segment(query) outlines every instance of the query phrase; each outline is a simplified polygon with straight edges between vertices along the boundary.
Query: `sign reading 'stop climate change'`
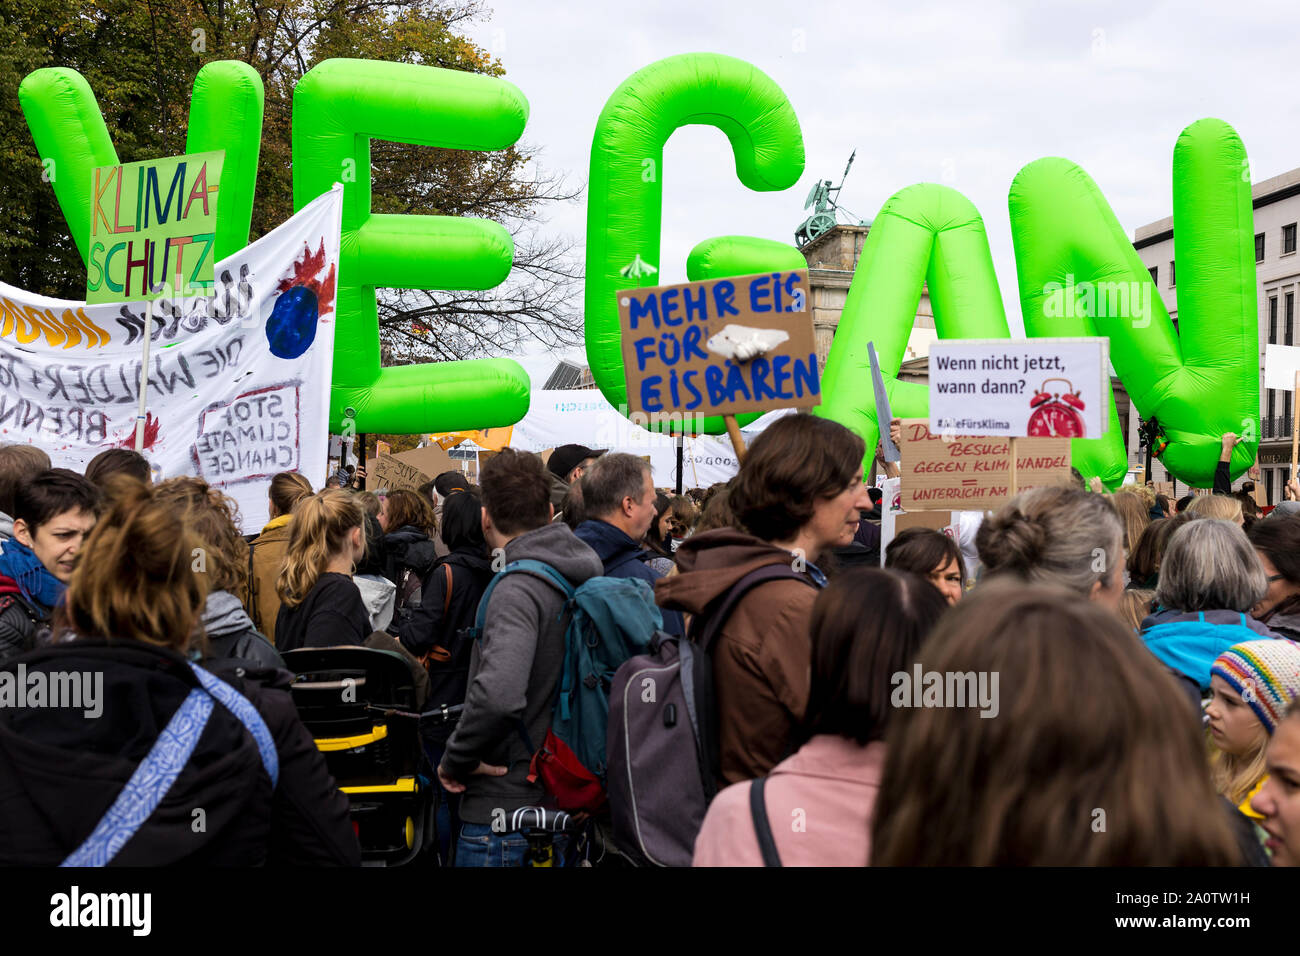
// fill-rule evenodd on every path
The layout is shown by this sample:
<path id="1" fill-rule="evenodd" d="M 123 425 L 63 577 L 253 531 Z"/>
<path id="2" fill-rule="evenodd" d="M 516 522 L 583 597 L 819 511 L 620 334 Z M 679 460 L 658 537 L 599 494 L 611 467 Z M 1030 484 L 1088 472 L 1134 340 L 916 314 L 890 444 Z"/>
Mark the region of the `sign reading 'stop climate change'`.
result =
<path id="1" fill-rule="evenodd" d="M 214 281 L 214 244 L 219 187 L 225 151 L 214 151 L 96 168 L 91 175 L 92 214 L 87 281 L 87 303 L 137 301 L 149 297 L 151 287 L 164 283 L 175 296 L 193 296 L 212 289 Z"/>
<path id="2" fill-rule="evenodd" d="M 819 404 L 820 381 L 808 293 L 807 269 L 621 291 L 618 297 L 629 412 L 688 412 L 703 415 L 730 414 Z"/>

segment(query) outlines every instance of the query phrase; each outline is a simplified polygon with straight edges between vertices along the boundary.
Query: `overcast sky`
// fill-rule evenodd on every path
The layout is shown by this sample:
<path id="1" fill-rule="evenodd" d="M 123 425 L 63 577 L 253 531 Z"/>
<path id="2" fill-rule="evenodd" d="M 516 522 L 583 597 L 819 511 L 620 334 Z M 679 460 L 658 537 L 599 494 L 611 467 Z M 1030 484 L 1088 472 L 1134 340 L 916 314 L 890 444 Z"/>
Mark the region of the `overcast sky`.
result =
<path id="1" fill-rule="evenodd" d="M 1096 181 L 1131 237 L 1135 228 L 1171 214 L 1171 153 L 1180 130 L 1202 116 L 1222 117 L 1243 136 L 1256 182 L 1300 166 L 1299 5 L 1280 2 L 1099 2 L 903 3 L 758 0 L 724 4 L 681 0 L 567 0 L 563 5 L 525 0 L 490 0 L 491 18 L 467 30 L 472 39 L 502 59 L 508 79 L 523 89 L 532 109 L 524 140 L 542 147 L 541 164 L 585 186 L 595 119 L 617 85 L 639 68 L 670 55 L 702 51 L 728 54 L 758 66 L 786 92 L 801 123 L 806 153 L 805 173 L 796 187 L 781 193 L 752 193 L 736 180 L 729 142 L 715 127 L 683 127 L 667 143 L 663 167 L 664 207 L 660 283 L 685 281 L 685 257 L 698 241 L 715 235 L 744 234 L 792 242 L 808 191 L 818 178 L 839 181 L 848 155 L 858 150 L 839 202 L 869 221 L 892 193 L 915 182 L 943 182 L 966 195 L 983 215 L 1012 329 L 1021 329 L 1006 201 L 1010 183 L 1022 165 L 1053 154 L 1078 162 Z M 586 193 L 577 204 L 555 210 L 547 228 L 584 242 Z M 525 363 L 550 370 L 552 357 Z"/>

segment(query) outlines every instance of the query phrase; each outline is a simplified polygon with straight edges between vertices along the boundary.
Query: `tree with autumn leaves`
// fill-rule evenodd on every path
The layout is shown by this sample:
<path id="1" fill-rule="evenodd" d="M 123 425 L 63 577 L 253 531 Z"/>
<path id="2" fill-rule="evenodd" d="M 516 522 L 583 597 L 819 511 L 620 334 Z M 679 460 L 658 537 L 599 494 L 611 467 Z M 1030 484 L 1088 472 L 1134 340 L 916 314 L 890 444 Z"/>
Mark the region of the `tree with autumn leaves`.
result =
<path id="1" fill-rule="evenodd" d="M 490 15 L 480 0 L 419 0 L 403 3 L 343 0 L 13 0 L 0 9 L 0 280 L 31 291 L 71 299 L 84 299 L 85 272 L 19 107 L 17 89 L 24 75 L 44 66 L 67 66 L 81 71 L 95 93 L 123 163 L 184 153 L 191 86 L 200 67 L 215 59 L 239 59 L 252 65 L 261 76 L 267 98 L 250 242 L 292 215 L 291 120 L 293 87 L 314 63 L 337 56 L 417 63 L 496 76 L 506 73 L 502 63 L 457 31 Z M 378 310 L 385 364 L 469 358 L 513 349 L 529 337 L 557 349 L 581 341 L 581 317 L 576 303 L 581 270 L 566 240 L 538 236 L 548 206 L 577 197 L 560 176 L 528 173 L 539 151 L 522 143 L 490 154 L 375 141 L 372 148 L 374 212 L 485 217 L 500 221 L 515 235 L 516 253 L 512 276 L 501 288 L 480 292 L 381 290 Z"/>

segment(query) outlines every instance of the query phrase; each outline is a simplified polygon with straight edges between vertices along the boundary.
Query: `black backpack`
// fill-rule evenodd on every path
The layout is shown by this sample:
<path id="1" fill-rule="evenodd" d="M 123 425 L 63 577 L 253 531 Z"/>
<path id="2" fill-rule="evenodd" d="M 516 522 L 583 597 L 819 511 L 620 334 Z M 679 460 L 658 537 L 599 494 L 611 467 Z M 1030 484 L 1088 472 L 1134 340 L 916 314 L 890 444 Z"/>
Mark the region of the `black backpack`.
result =
<path id="1" fill-rule="evenodd" d="M 720 751 L 712 653 L 718 634 L 739 602 L 751 589 L 769 581 L 790 579 L 809 584 L 808 579 L 785 564 L 772 564 L 746 574 L 691 622 L 689 641 L 659 631 L 652 640 L 649 653 L 632 657 L 617 670 L 611 688 L 607 743 L 607 785 L 612 811 L 614 832 L 619 848 L 641 863 L 666 866 L 689 866 L 707 807 L 716 794 L 720 770 Z"/>

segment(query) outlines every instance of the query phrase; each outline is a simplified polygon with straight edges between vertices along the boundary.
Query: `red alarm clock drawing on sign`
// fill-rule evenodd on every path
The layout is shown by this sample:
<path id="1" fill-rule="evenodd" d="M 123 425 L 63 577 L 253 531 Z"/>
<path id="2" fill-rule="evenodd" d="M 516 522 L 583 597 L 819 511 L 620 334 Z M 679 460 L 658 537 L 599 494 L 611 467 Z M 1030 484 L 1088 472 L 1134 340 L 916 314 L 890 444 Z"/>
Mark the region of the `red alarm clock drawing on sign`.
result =
<path id="1" fill-rule="evenodd" d="M 1033 410 L 1028 423 L 1028 435 L 1032 437 L 1047 437 L 1080 438 L 1085 437 L 1085 426 L 1080 412 L 1085 406 L 1077 391 L 1069 391 L 1073 383 L 1063 378 L 1046 379 L 1040 389 L 1029 402 Z M 1047 391 L 1047 385 L 1052 382 L 1062 382 L 1067 386 L 1065 391 L 1057 393 Z"/>

